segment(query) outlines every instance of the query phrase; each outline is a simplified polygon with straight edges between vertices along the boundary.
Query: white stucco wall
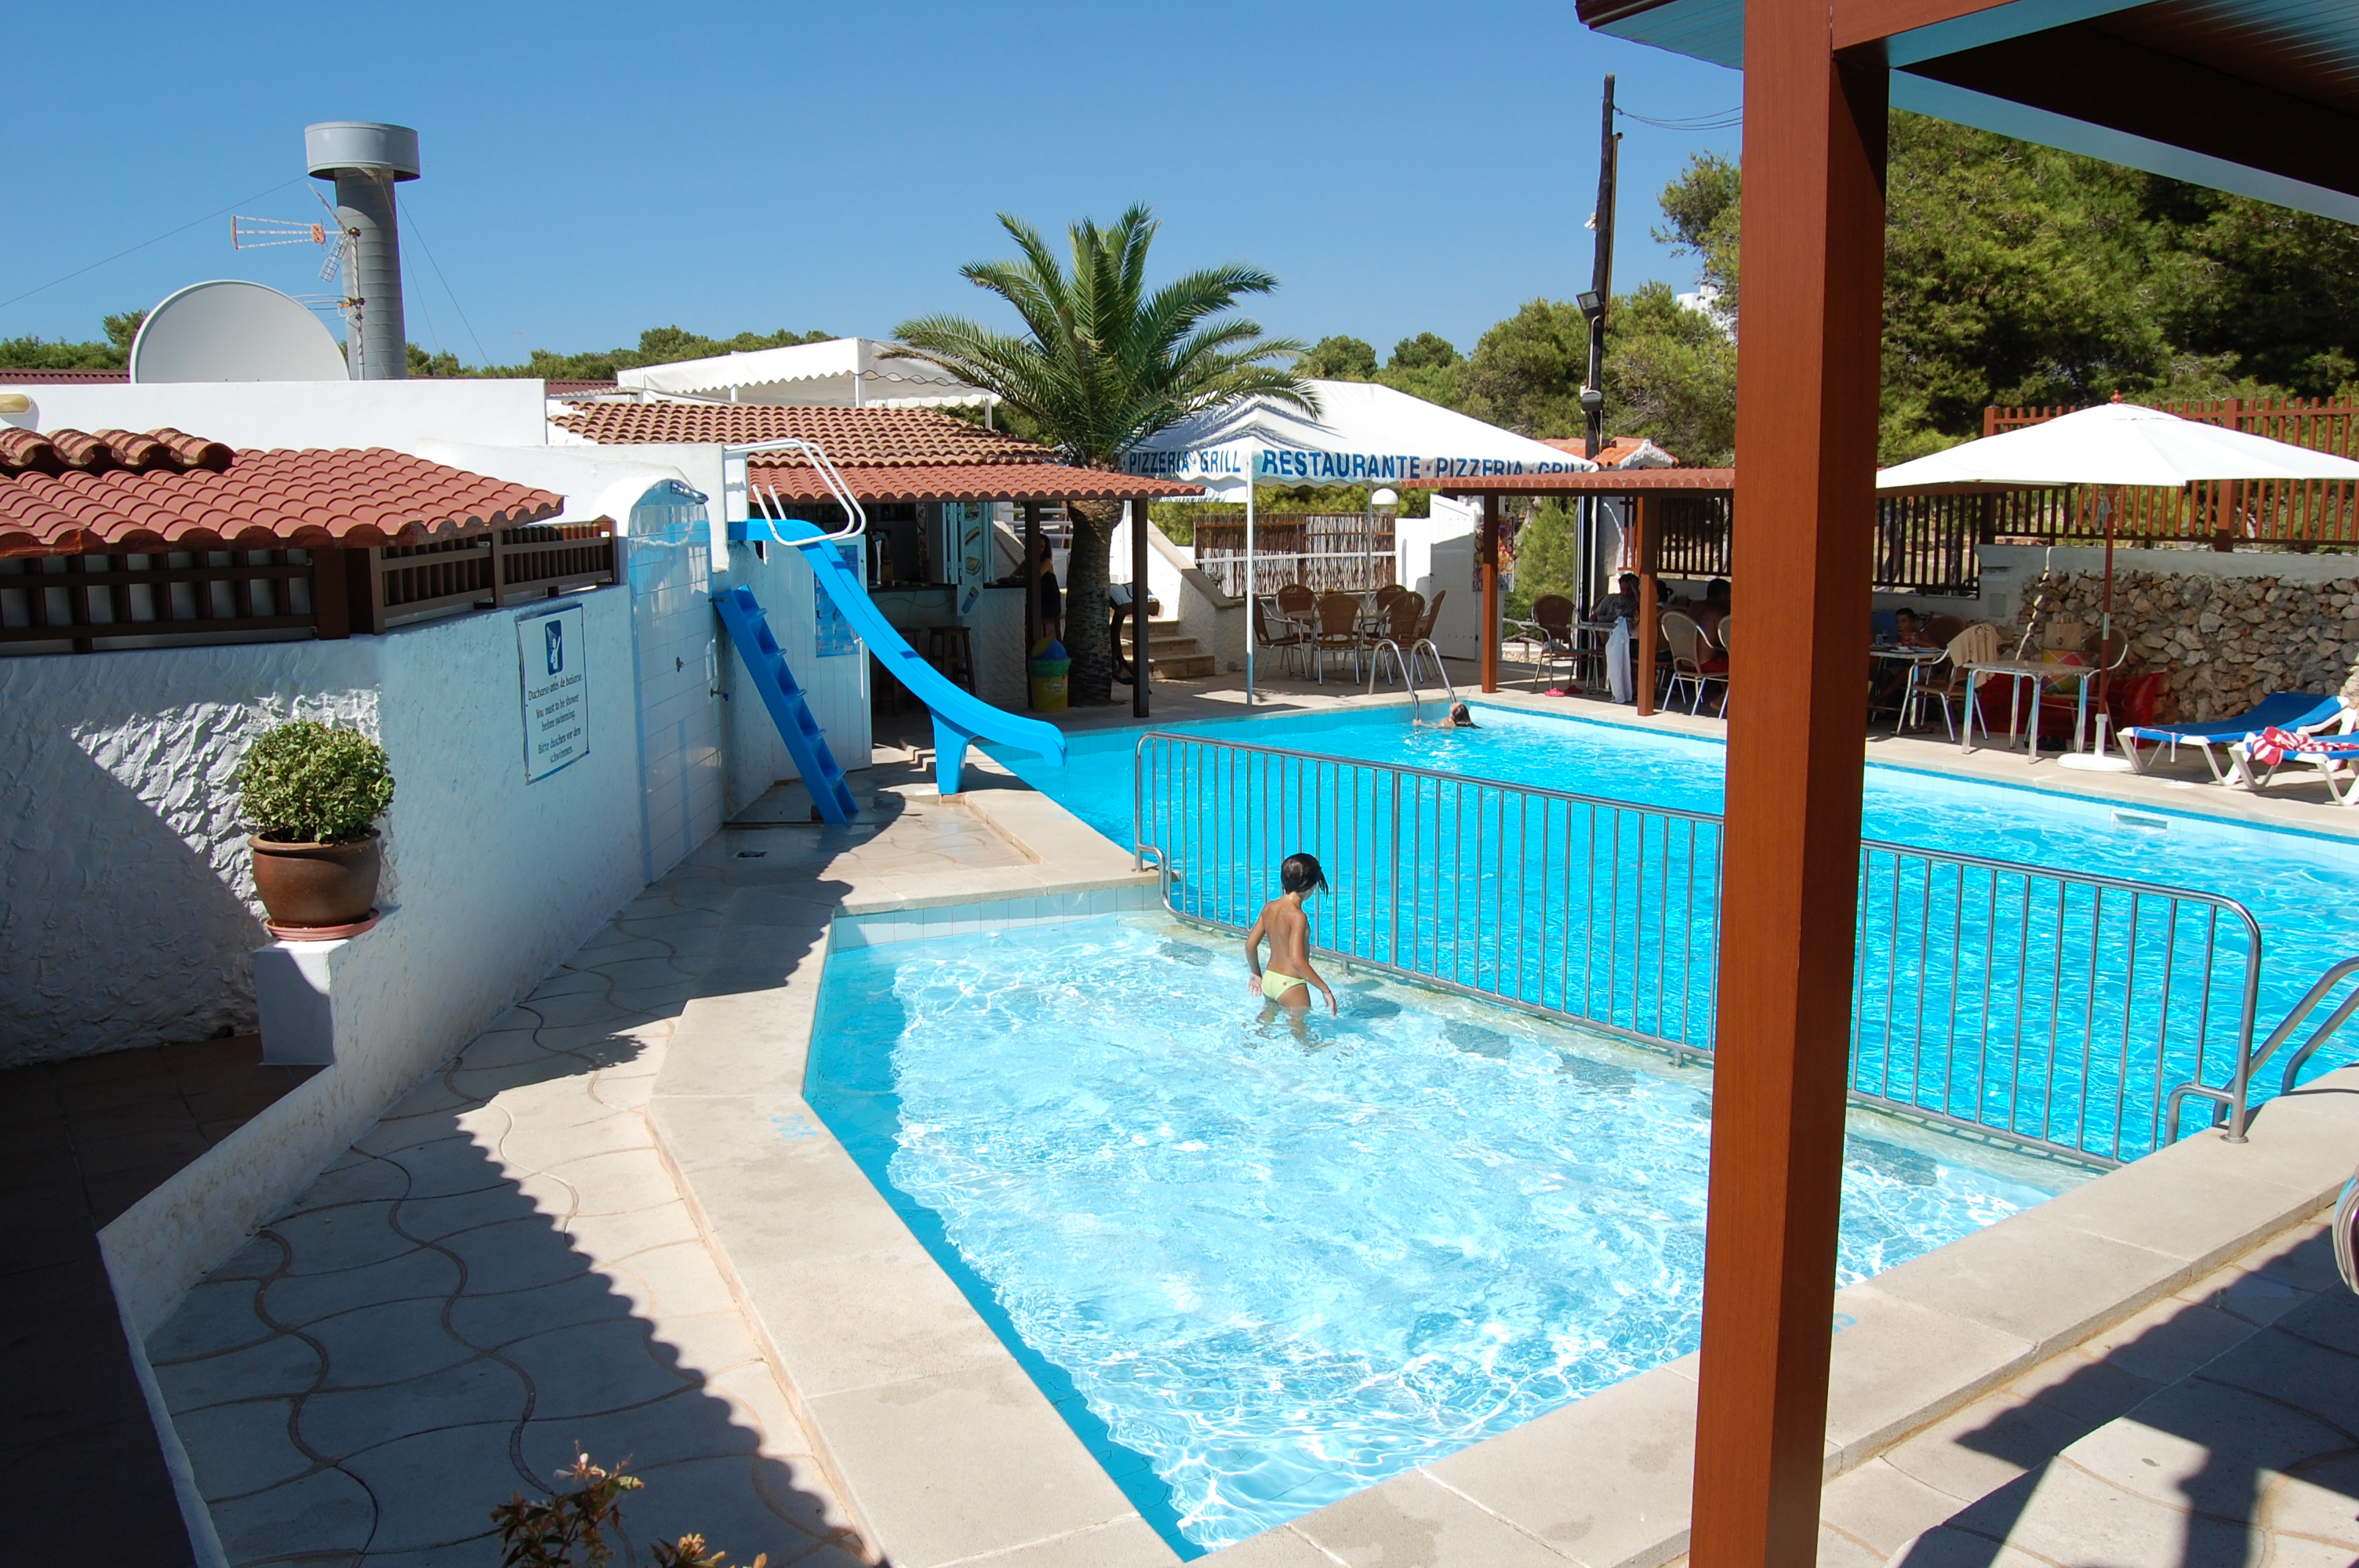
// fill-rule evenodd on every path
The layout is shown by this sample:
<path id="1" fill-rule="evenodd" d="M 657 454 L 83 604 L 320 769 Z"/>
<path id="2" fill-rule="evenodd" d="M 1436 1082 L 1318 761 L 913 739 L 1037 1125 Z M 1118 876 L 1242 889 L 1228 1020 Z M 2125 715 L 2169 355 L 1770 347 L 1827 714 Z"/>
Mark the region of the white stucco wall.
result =
<path id="1" fill-rule="evenodd" d="M 850 772 L 872 764 L 872 741 L 866 652 L 820 658 L 815 652 L 817 580 L 799 551 L 770 544 L 758 557 L 751 545 L 740 544 L 731 547 L 728 584 L 749 588 L 766 611 L 767 621 L 839 766 Z M 734 816 L 775 784 L 801 776 L 745 665 L 722 633 L 727 764 L 726 813 Z"/>
<path id="2" fill-rule="evenodd" d="M 413 1077 L 517 996 L 641 886 L 628 598 L 614 589 L 582 596 L 592 663 L 590 756 L 536 785 L 526 786 L 514 611 L 462 617 L 351 641 L 15 658 L 0 662 L 0 1065 L 192 1039 L 254 1025 L 249 952 L 264 941 L 230 780 L 245 745 L 262 729 L 293 716 L 334 719 L 379 736 L 389 751 L 398 789 L 385 824 L 386 872 L 379 906 L 399 915 L 353 945 L 371 967 L 386 964 L 390 1072 Z"/>
<path id="3" fill-rule="evenodd" d="M 545 384 L 538 379 L 469 379 L 299 383 L 220 383 L 20 386 L 33 405 L 27 412 L 0 415 L 0 423 L 41 430 L 120 428 L 140 431 L 170 427 L 243 449 L 375 447 L 410 451 L 428 440 L 541 446 L 547 434 Z M 11 386 L 0 371 L 0 389 Z"/>
<path id="4" fill-rule="evenodd" d="M 1480 594 L 1476 573 L 1476 533 L 1480 525 L 1479 504 L 1435 495 L 1428 517 L 1399 517 L 1395 523 L 1402 584 L 1425 595 L 1430 604 L 1438 592 L 1448 592 L 1431 635 L 1437 648 L 1448 657 L 1470 659 L 1479 658 Z"/>
<path id="5" fill-rule="evenodd" d="M 654 881 L 717 829 L 723 816 L 724 743 L 719 643 L 709 595 L 712 584 L 703 506 L 680 504 L 669 523 L 649 516 L 666 508 L 644 502 L 632 514 L 625 549 L 630 593 L 641 778 L 640 869 L 644 881 Z"/>

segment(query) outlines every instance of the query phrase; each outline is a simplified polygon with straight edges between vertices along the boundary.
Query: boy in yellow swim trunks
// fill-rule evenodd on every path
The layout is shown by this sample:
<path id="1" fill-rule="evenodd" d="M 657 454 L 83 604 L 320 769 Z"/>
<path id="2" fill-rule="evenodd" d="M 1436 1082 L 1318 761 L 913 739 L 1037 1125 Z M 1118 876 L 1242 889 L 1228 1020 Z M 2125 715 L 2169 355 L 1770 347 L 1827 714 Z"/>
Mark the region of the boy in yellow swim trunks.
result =
<path id="1" fill-rule="evenodd" d="M 1314 857 L 1301 852 L 1288 856 L 1281 867 L 1281 896 L 1266 903 L 1245 939 L 1245 955 L 1252 976 L 1248 987 L 1268 1001 L 1292 1011 L 1308 1011 L 1312 987 L 1327 999 L 1332 1014 L 1338 1011 L 1334 994 L 1310 962 L 1305 900 L 1326 888 L 1322 869 Z M 1266 938 L 1270 946 L 1270 964 L 1266 971 L 1259 963 L 1259 947 Z"/>

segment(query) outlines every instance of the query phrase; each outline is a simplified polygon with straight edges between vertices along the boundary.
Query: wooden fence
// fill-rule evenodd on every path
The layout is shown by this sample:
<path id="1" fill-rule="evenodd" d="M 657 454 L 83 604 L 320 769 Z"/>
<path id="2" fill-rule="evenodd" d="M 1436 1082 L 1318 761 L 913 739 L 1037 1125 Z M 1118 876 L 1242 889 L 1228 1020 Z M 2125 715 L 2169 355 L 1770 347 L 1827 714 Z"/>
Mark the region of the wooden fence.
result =
<path id="1" fill-rule="evenodd" d="M 375 633 L 431 616 L 495 606 L 623 580 L 612 524 L 538 524 L 492 530 L 419 546 L 361 548 L 196 550 L 0 559 L 0 644 L 63 643 L 78 654 L 122 646 L 345 637 L 354 633 Z"/>
<path id="2" fill-rule="evenodd" d="M 1397 562 L 1393 516 L 1378 514 L 1272 514 L 1256 515 L 1254 535 L 1256 591 L 1267 595 L 1280 587 L 1299 583 L 1318 591 L 1365 592 L 1396 581 Z M 1245 518 L 1240 513 L 1196 518 L 1193 535 L 1196 563 L 1233 596 L 1244 594 Z"/>

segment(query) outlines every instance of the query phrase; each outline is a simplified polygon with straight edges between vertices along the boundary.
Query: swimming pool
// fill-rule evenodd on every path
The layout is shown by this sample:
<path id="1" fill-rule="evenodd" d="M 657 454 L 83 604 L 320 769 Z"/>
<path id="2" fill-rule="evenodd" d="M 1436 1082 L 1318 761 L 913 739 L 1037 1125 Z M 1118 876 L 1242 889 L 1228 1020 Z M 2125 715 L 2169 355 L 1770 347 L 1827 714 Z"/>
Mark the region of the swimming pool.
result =
<path id="1" fill-rule="evenodd" d="M 806 1091 L 811 1103 L 1146 1515 L 1186 1555 L 1234 1541 L 1684 1354 L 1697 1345 L 1711 1076 L 1593 1033 L 1390 979 L 1338 975 L 1341 1018 L 1258 1022 L 1235 946 L 1158 914 L 831 952 Z M 2080 1177 L 2069 1169 L 1854 1112 L 1845 1166 L 1841 1278 L 1856 1281 L 2040 1201 Z"/>
<path id="2" fill-rule="evenodd" d="M 1603 824 L 1495 800 L 1472 811 L 1480 861 L 1460 851 L 1462 801 L 1358 792 L 1374 775 L 1326 771 L 1158 774 L 1154 787 L 1221 831 L 1190 841 L 1178 903 L 1215 920 L 1251 905 L 1288 834 L 1357 871 L 1317 915 L 1321 942 L 1443 979 L 1476 979 L 1478 989 L 1690 1046 L 1709 1044 L 1717 937 L 1718 822 L 1626 813 Z M 2233 929 L 2212 962 L 2218 910 L 2166 907 L 2140 894 L 2095 904 L 2086 885 L 1869 856 L 1863 868 L 1854 1088 L 2115 1158 L 2136 1158 L 2162 1139 L 2165 1090 L 2193 1076 L 2224 1082 L 2249 965 Z M 2264 1031 L 2328 965 L 2359 949 L 2359 845 L 2335 838 L 1871 765 L 1864 784 L 1864 836 L 1944 854 L 2193 889 L 2249 906 L 2266 945 L 2257 1010 Z M 1718 743 L 1486 705 L 1477 731 L 1416 730 L 1400 708 L 1172 726 L 1177 733 L 1579 793 L 1659 811 L 1718 813 L 1724 752 Z M 1139 731 L 1076 736 L 1068 769 L 1010 765 L 1119 843 L 1132 841 L 1132 754 Z M 1361 831 L 1436 819 L 1451 837 L 1418 842 L 1422 863 L 1391 876 Z M 2318 1062 L 2349 1060 L 2359 1041 L 2343 1041 Z M 2185 1107 L 2180 1127 L 2201 1125 L 2208 1107 Z M 1313 831 L 1295 832 L 1306 795 Z"/>

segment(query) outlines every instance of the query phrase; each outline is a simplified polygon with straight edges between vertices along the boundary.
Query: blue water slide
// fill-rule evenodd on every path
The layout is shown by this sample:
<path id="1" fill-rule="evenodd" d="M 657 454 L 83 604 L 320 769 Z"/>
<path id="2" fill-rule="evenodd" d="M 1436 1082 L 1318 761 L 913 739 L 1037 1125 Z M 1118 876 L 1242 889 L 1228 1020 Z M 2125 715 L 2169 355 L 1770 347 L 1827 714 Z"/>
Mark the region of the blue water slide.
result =
<path id="1" fill-rule="evenodd" d="M 868 595 L 860 579 L 818 525 L 790 518 L 756 518 L 731 527 L 748 537 L 767 539 L 799 547 L 820 583 L 885 670 L 929 708 L 934 727 L 937 788 L 944 795 L 959 793 L 967 746 L 978 740 L 1010 745 L 1035 753 L 1051 766 L 1063 766 L 1067 758 L 1067 738 L 1055 725 L 999 710 L 952 682 L 915 651 Z M 732 592 L 751 599 L 750 591 L 739 588 Z"/>

